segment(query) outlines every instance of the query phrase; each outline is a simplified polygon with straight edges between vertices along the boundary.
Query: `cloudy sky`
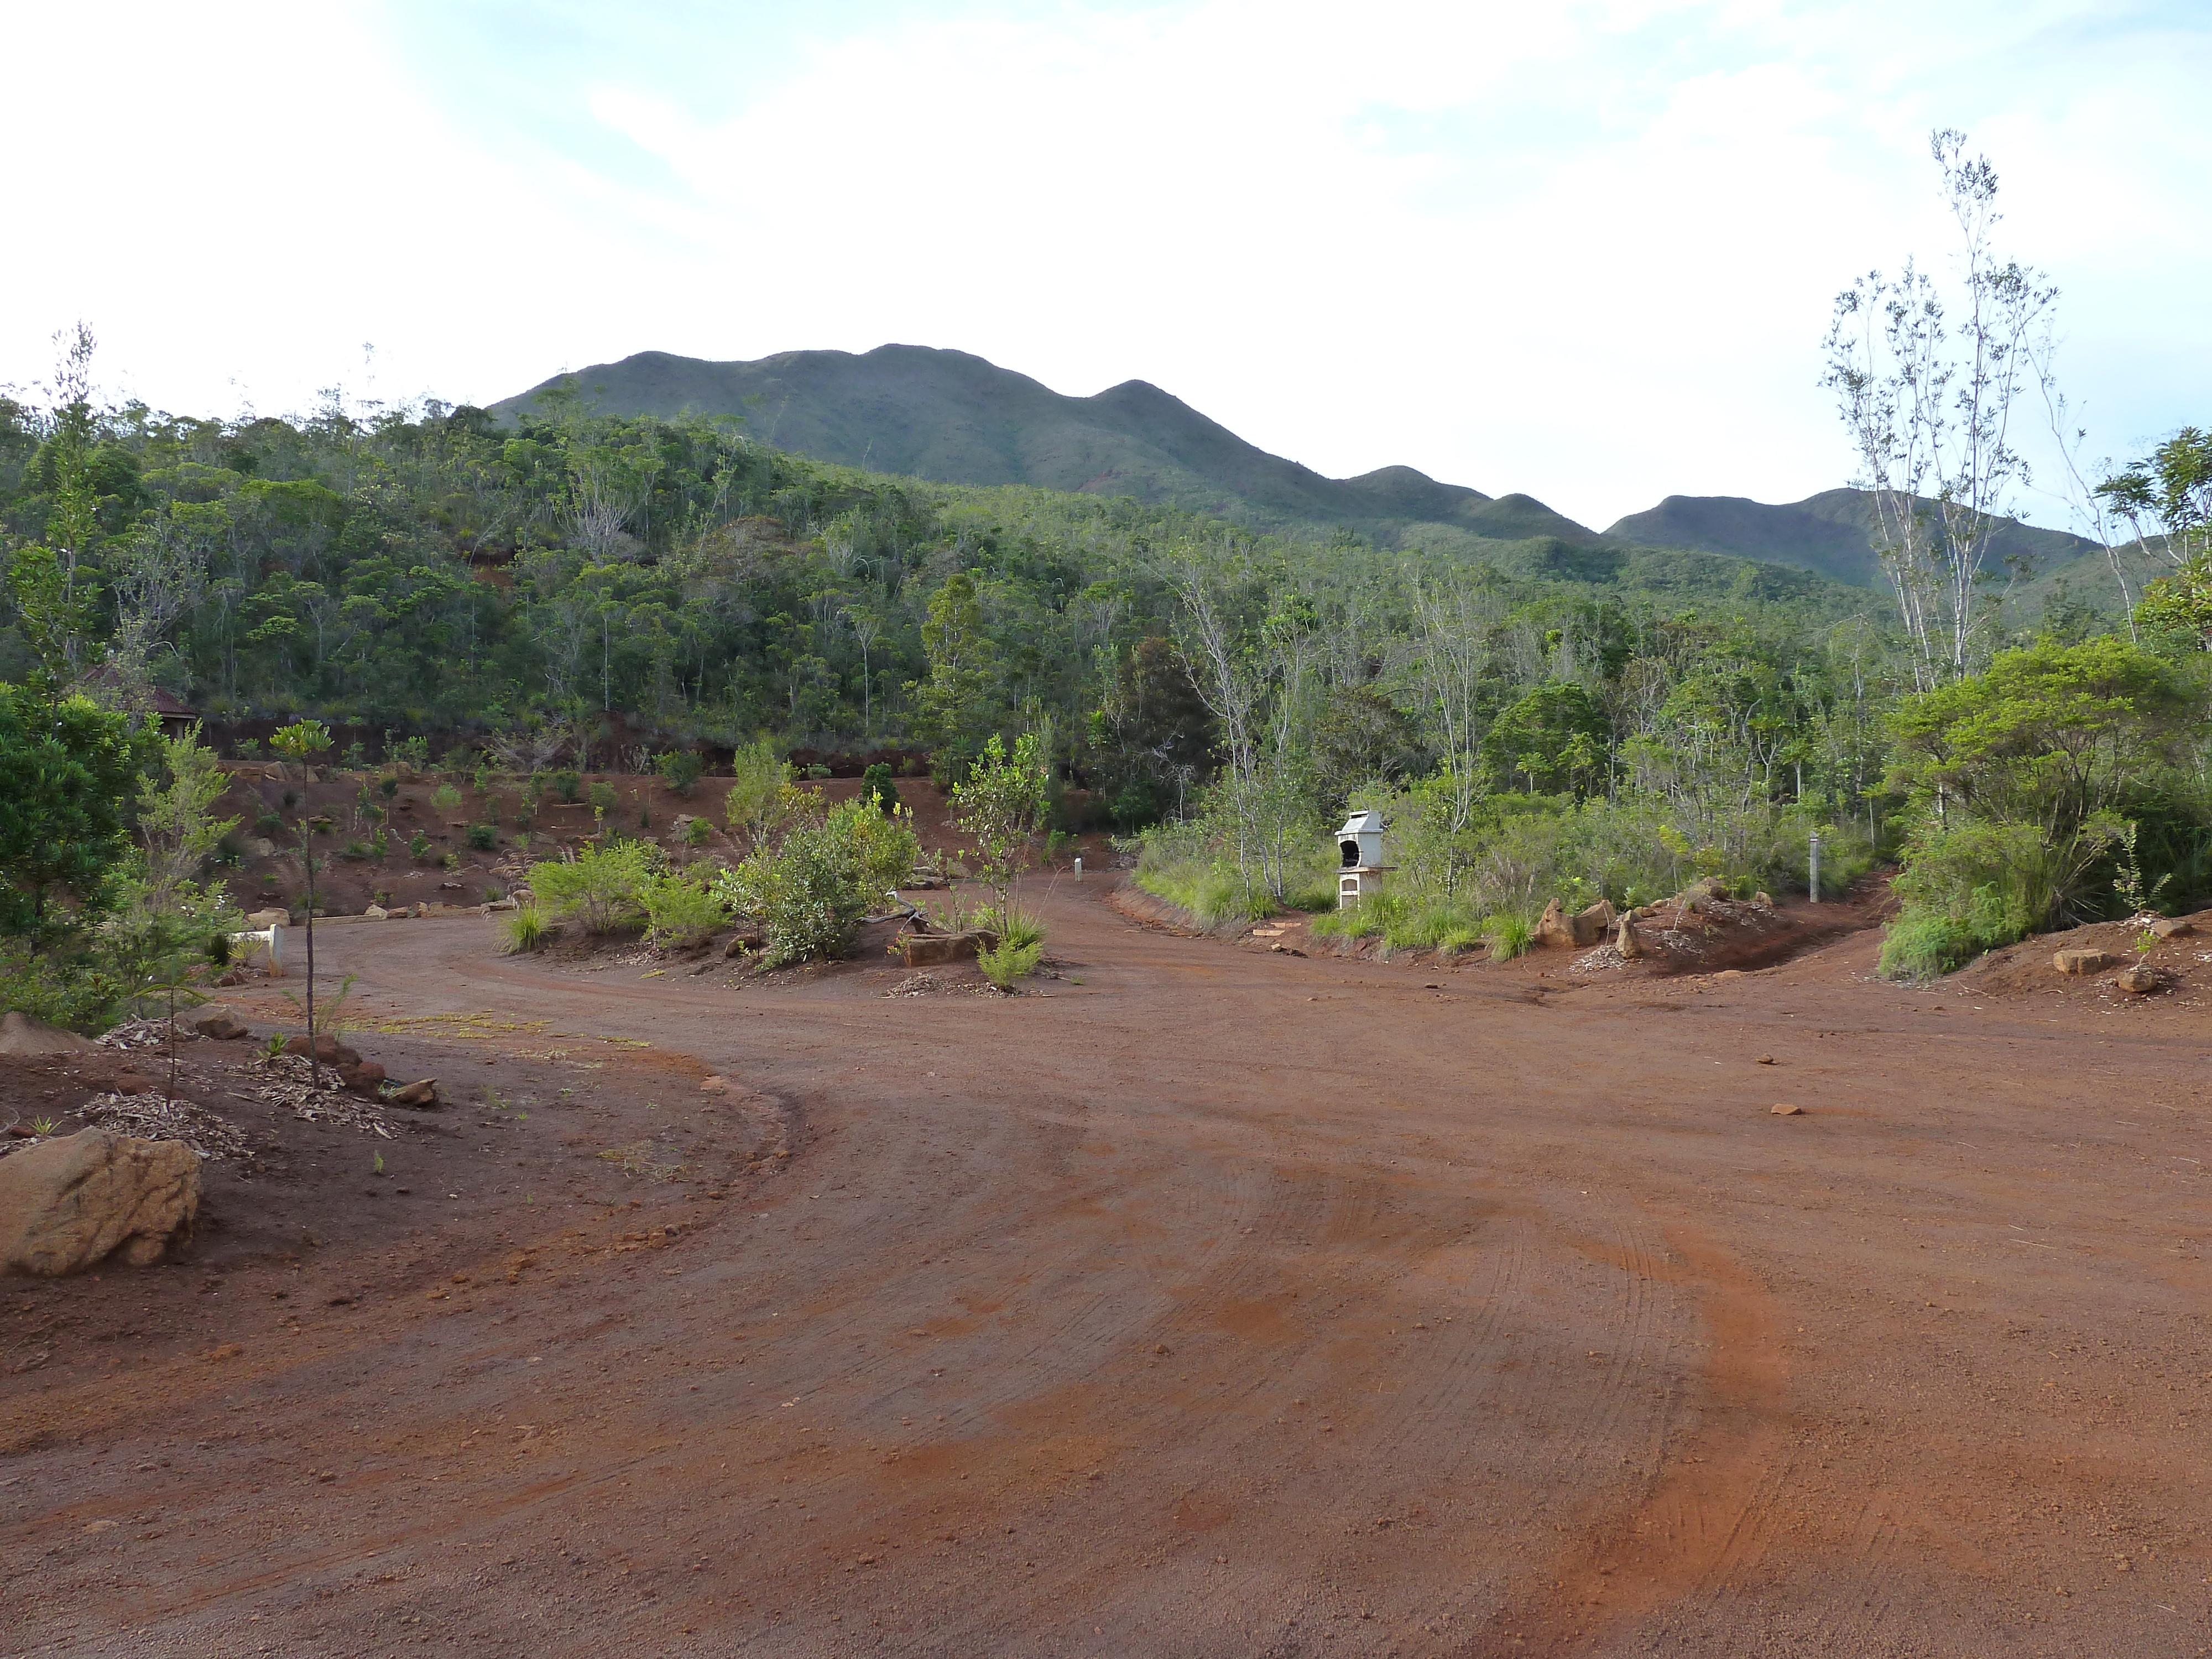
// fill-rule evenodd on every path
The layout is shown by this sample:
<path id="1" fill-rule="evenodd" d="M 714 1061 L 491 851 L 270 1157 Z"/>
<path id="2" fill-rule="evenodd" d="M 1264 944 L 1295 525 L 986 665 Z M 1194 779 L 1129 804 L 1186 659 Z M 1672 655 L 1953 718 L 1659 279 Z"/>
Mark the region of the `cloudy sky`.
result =
<path id="1" fill-rule="evenodd" d="M 2132 454 L 2181 423 L 2212 421 L 2212 11 L 2200 1 L 1916 0 L 1304 4 L 1302 0 L 1065 4 L 985 0 L 819 0 L 801 5 L 433 0 L 381 4 L 78 4 L 0 15 L 0 67 L 15 149 L 0 290 L 0 382 L 28 388 L 51 373 L 53 331 L 82 316 L 96 330 L 102 390 L 181 412 L 294 411 L 337 384 L 352 398 L 491 401 L 552 374 L 650 348 L 720 359 L 896 341 L 964 349 L 1079 395 L 1134 377 L 1158 383 L 1255 442 L 1339 477 L 1398 462 L 1493 493 L 1520 489 L 1597 526 L 1674 492 L 1790 500 L 1847 481 L 1852 465 L 1817 376 L 1830 300 L 1856 271 L 1951 250 L 1925 142 L 1932 126 L 1964 127 L 2001 171 L 2003 245 L 2062 286 L 2063 374 L 2099 453 Z M 2062 501 L 2031 495 L 2029 516 L 2064 523 Z"/>

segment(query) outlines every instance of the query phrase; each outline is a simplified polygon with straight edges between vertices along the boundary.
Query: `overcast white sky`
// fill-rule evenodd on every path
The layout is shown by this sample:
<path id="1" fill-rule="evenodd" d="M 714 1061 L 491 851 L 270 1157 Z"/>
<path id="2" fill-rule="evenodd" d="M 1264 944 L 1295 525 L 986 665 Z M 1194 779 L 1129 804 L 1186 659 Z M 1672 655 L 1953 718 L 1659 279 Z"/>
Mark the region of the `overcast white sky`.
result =
<path id="1" fill-rule="evenodd" d="M 490 402 L 556 372 L 651 348 L 718 359 L 896 341 L 966 349 L 1076 395 L 1147 379 L 1266 447 L 1339 477 L 1396 462 L 1495 494 L 1520 489 L 1599 527 L 1674 492 L 1790 500 L 1847 481 L 1851 462 L 1816 378 L 1832 295 L 1857 270 L 1949 252 L 1925 135 L 1961 126 L 2001 170 L 2005 245 L 2063 286 L 2063 372 L 2099 452 L 2130 456 L 2181 423 L 2212 421 L 2211 6 L 2030 0 L 1408 4 L 1212 0 L 1164 4 L 815 0 L 810 4 L 472 3 L 129 5 L 79 3 L 0 11 L 0 77 L 15 149 L 0 289 L 0 383 L 29 386 L 51 373 L 53 331 L 82 316 L 100 335 L 102 389 L 183 412 L 292 412 L 337 382 L 352 395 Z M 2062 506 L 2029 500 L 2030 517 L 2064 523 Z"/>

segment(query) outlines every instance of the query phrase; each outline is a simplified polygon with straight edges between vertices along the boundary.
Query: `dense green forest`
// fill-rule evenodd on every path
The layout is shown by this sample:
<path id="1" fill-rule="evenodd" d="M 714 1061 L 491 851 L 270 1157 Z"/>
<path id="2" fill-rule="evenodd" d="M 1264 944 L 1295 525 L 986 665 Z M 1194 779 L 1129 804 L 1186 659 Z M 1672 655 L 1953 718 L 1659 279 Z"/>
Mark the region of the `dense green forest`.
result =
<path id="1" fill-rule="evenodd" d="M 595 418 L 559 404 L 504 428 L 479 410 L 445 406 L 222 422 L 94 406 L 81 339 L 52 407 L 0 400 L 0 526 L 10 571 L 0 679 L 143 711 L 155 686 L 195 707 L 228 747 L 301 715 L 364 733 L 355 761 L 420 735 L 514 770 L 641 769 L 671 748 L 726 751 L 766 733 L 788 750 L 925 750 L 955 780 L 994 734 L 1036 733 L 1068 812 L 1152 836 L 1150 877 L 1203 906 L 1294 903 L 1310 890 L 1327 823 L 1352 800 L 1383 805 L 1401 828 L 1408 938 L 1476 933 L 1563 896 L 1638 900 L 1692 872 L 1771 885 L 1802 878 L 1805 834 L 1822 827 L 1847 872 L 1887 856 L 1952 874 L 1910 890 L 1936 942 L 1902 965 L 1941 968 L 2002 936 L 2122 908 L 2130 878 L 2169 904 L 2207 896 L 2203 487 L 2205 438 L 2186 433 L 2129 474 L 2126 506 L 2174 567 L 2115 637 L 2098 612 L 2055 605 L 2032 634 L 2008 630 L 1994 585 L 1964 601 L 1955 671 L 1936 676 L 1887 595 L 1738 558 L 1525 541 L 1379 550 L 1353 535 L 1282 540 L 1126 499 L 875 477 L 765 448 L 735 422 Z M 2057 848 L 2030 890 L 2017 878 L 2022 833 Z"/>

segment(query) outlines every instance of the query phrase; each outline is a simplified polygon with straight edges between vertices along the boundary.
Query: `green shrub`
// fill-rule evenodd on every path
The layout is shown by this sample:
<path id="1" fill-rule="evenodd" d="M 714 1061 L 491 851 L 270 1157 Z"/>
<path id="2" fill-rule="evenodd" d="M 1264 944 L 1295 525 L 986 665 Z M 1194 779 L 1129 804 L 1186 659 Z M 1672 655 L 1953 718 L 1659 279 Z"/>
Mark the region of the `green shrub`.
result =
<path id="1" fill-rule="evenodd" d="M 276 812 L 264 811 L 256 817 L 254 825 L 257 834 L 264 838 L 273 838 L 283 834 L 286 827 L 284 820 Z"/>
<path id="2" fill-rule="evenodd" d="M 700 941 L 726 924 L 728 919 L 726 905 L 705 884 L 687 876 L 671 874 L 647 878 L 639 887 L 639 898 L 648 923 L 647 942 L 665 948 L 680 948 Z"/>
<path id="3" fill-rule="evenodd" d="M 0 937 L 0 1006 L 53 1025 L 82 1032 L 103 1031 L 122 1015 L 126 997 L 125 982 L 97 953 L 82 948 L 83 941 L 46 942 L 35 948 L 28 939 Z"/>
<path id="4" fill-rule="evenodd" d="M 697 753 L 687 749 L 678 749 L 663 752 L 655 760 L 655 769 L 672 790 L 680 797 L 688 797 L 704 769 L 703 763 Z"/>
<path id="5" fill-rule="evenodd" d="M 1034 972 L 1042 957 L 1042 943 L 1037 941 L 1018 945 L 1006 940 L 995 949 L 979 951 L 976 961 L 988 981 L 1002 992 L 1012 992 L 1016 981 Z"/>
<path id="6" fill-rule="evenodd" d="M 2066 921 L 2090 919 L 2112 908 L 2100 877 L 2124 831 L 2120 821 L 2099 814 L 2072 836 L 2054 843 L 2037 824 L 1923 822 L 1907 840 L 1903 868 L 1892 884 L 1901 910 L 1887 933 L 1877 969 L 1887 976 L 1927 977 L 1950 971 L 1980 953 Z"/>
<path id="7" fill-rule="evenodd" d="M 502 949 L 507 954 L 526 953 L 540 948 L 550 937 L 550 930 L 542 913 L 534 903 L 524 905 L 504 918 L 502 924 Z"/>
<path id="8" fill-rule="evenodd" d="M 464 798 L 461 792 L 449 781 L 440 785 L 432 795 L 432 804 L 441 817 L 449 817 L 461 807 Z"/>
<path id="9" fill-rule="evenodd" d="M 687 845 L 696 848 L 706 845 L 712 834 L 712 821 L 703 816 L 694 817 L 686 826 L 684 838 Z"/>
<path id="10" fill-rule="evenodd" d="M 494 825 L 480 823 L 469 826 L 465 833 L 466 842 L 471 848 L 480 851 L 490 851 L 496 846 L 497 834 Z"/>
<path id="11" fill-rule="evenodd" d="M 428 835 L 418 830 L 410 838 L 409 847 L 411 857 L 418 861 L 425 860 L 431 855 L 432 845 Z"/>
<path id="12" fill-rule="evenodd" d="M 591 783 L 587 794 L 589 803 L 597 814 L 603 815 L 613 810 L 619 801 L 619 792 L 615 785 L 604 779 Z"/>
<path id="13" fill-rule="evenodd" d="M 772 966 L 795 960 L 825 959 L 842 954 L 854 924 L 909 877 L 920 848 L 904 812 L 887 818 L 858 799 L 840 805 L 819 824 L 801 823 L 789 832 L 776 849 L 758 851 L 715 880 L 715 895 L 727 906 L 759 921 L 764 938 L 764 959 Z"/>
<path id="14" fill-rule="evenodd" d="M 565 803 L 574 804 L 580 799 L 582 785 L 581 775 L 573 769 L 564 769 L 552 773 L 550 777 L 551 786 Z"/>
<path id="15" fill-rule="evenodd" d="M 639 842 L 617 842 L 601 847 L 586 847 L 568 860 L 541 862 L 532 866 L 529 881 L 537 904 L 553 920 L 575 919 L 592 935 L 609 933 L 641 919 L 641 889 L 651 872 L 650 849 Z"/>
<path id="16" fill-rule="evenodd" d="M 342 856 L 350 860 L 362 860 L 368 859 L 372 854 L 370 843 L 357 838 L 347 840 L 342 850 Z"/>

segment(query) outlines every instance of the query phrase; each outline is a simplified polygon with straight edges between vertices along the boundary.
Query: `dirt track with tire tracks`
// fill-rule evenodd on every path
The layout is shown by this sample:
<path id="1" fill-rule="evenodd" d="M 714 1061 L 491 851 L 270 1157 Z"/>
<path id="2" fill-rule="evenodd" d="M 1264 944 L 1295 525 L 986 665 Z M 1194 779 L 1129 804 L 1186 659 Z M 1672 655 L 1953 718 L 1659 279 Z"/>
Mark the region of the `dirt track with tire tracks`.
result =
<path id="1" fill-rule="evenodd" d="M 2212 1355 L 2206 1352 L 2206 1012 L 2191 993 L 2130 1006 L 1960 982 L 1911 990 L 1872 981 L 1873 933 L 1743 976 L 1580 986 L 1532 966 L 1443 971 L 1286 954 L 1142 928 L 1107 906 L 1099 878 L 1037 891 L 1063 975 L 1013 999 L 963 990 L 896 996 L 902 973 L 867 964 L 774 981 L 496 958 L 483 921 L 327 928 L 318 946 L 393 1036 L 359 1040 L 435 1068 L 458 1105 L 387 1155 L 410 1195 L 370 1198 L 361 1177 L 214 1190 L 232 1223 L 188 1266 L 64 1287 L 3 1286 L 23 1319 L 90 1320 L 52 1364 L 0 1378 L 0 1649 L 37 1655 L 364 1654 L 457 1648 L 540 1655 L 2196 1654 L 2212 1650 Z M 317 1248 L 279 1249 L 246 1213 L 283 1192 Z M 527 1117 L 470 1103 L 484 1086 L 536 1101 Z M 200 1274 L 219 1287 L 162 1327 L 153 1298 L 187 1301 Z"/>

